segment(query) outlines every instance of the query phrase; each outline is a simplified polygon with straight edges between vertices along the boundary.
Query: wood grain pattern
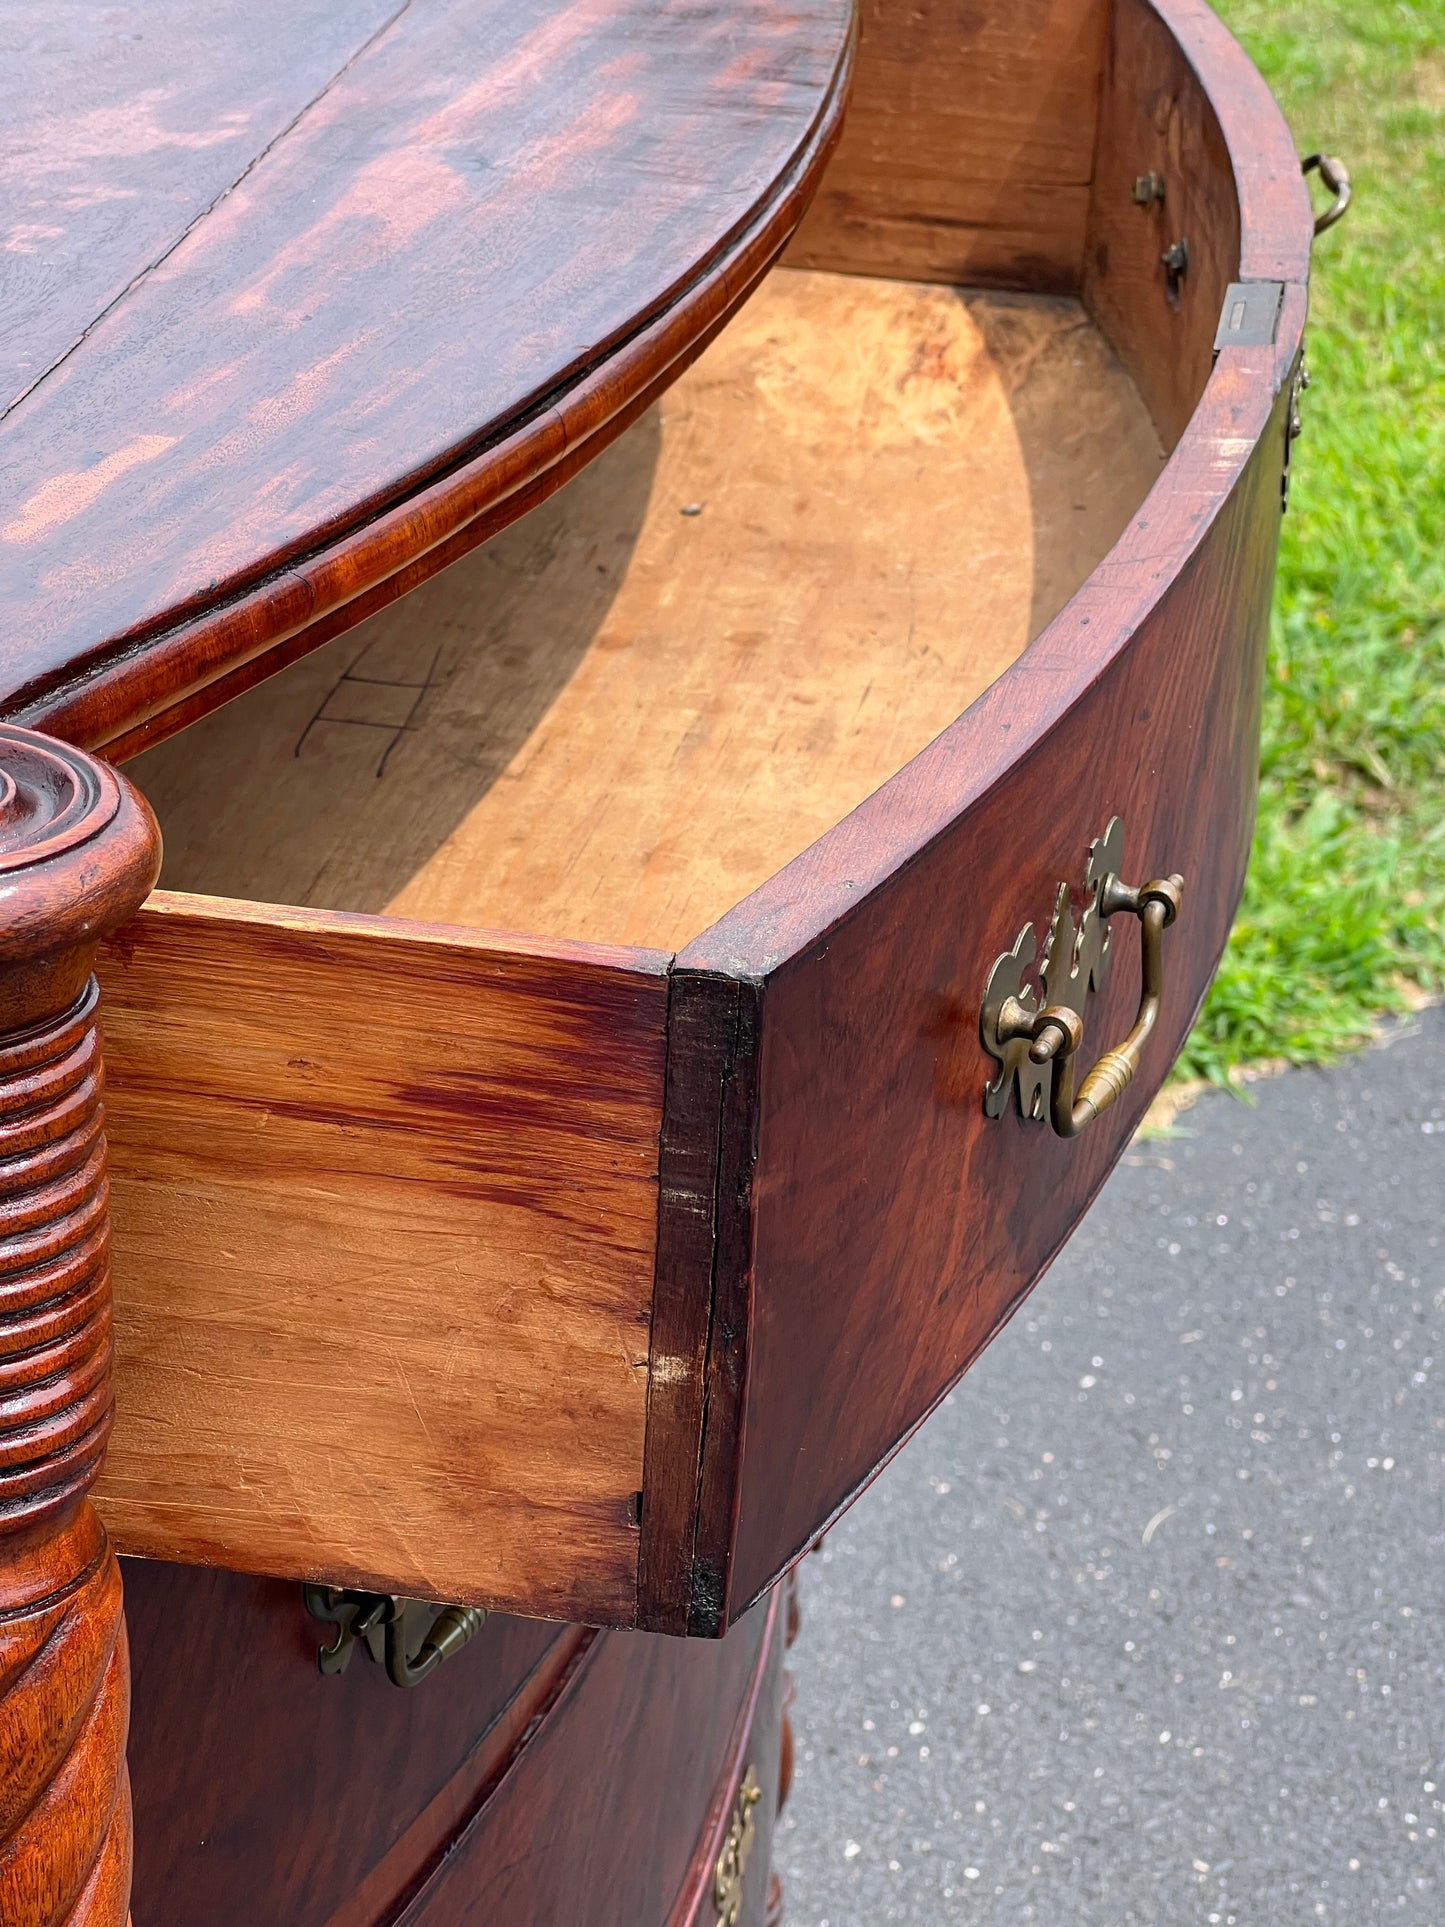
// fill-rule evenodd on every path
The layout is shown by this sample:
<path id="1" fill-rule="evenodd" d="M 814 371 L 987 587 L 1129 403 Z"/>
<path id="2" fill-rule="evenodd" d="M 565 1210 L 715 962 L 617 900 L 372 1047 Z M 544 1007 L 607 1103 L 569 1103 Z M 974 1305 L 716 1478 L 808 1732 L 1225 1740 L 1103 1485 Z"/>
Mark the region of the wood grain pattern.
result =
<path id="1" fill-rule="evenodd" d="M 740 1789 L 750 1771 L 757 1788 L 757 1798 L 751 1809 L 753 1836 L 743 1870 L 738 1927 L 761 1927 L 772 1922 L 770 1865 L 776 1820 L 784 1801 L 783 1776 L 790 1768 L 784 1711 L 785 1679 L 782 1664 L 787 1646 L 787 1597 L 779 1590 L 767 1603 L 767 1621 L 742 1702 L 738 1706 L 705 1824 L 677 1898 L 667 1918 L 669 1927 L 713 1927 L 720 1917 L 715 1876 L 737 1812 Z"/>
<path id="2" fill-rule="evenodd" d="M 320 1674 L 316 1648 L 328 1630 L 307 1619 L 295 1584 L 165 1563 L 123 1559 L 135 1694 L 129 1751 L 136 1820 L 135 1919 L 188 1927 L 369 1927 L 392 1918 L 504 1773 L 528 1727 L 546 1711 L 588 1645 L 585 1630 L 495 1614 L 428 1690 L 398 1691 L 361 1655 L 340 1678 Z"/>
<path id="3" fill-rule="evenodd" d="M 794 226 L 841 117 L 852 26 L 848 0 L 698 2 L 667 13 L 626 0 L 513 9 L 496 0 L 410 0 L 157 265 L 146 272 L 0 426 L 0 540 L 6 632 L 0 702 L 91 742 L 111 740 L 366 590 L 521 489 L 598 431 L 744 294 Z"/>
<path id="4" fill-rule="evenodd" d="M 625 1632 L 602 1635 L 587 1671 L 563 1698 L 397 1927 L 529 1927 L 538 1922 L 584 1919 L 598 1927 L 637 1927 L 641 1923 L 710 1927 L 717 1913 L 708 1907 L 712 1846 L 745 1762 L 753 1765 L 763 1796 L 754 1812 L 756 1835 L 747 1870 L 740 1927 L 763 1927 L 779 1759 L 781 1616 L 776 1599 L 764 1603 L 718 1645 L 663 1641 Z"/>
<path id="5" fill-rule="evenodd" d="M 377 1920 L 391 1920 L 419 1893 L 449 1852 L 460 1831 L 494 1792 L 538 1727 L 587 1664 L 600 1635 L 586 1626 L 569 1625 L 559 1630 L 521 1688 L 515 1691 L 459 1768 L 396 1836 L 387 1852 L 326 1920 L 325 1927 L 372 1927 Z M 490 1616 L 493 1632 L 522 1631 L 534 1641 L 544 1629 L 541 1622 Z M 508 1673 L 490 1672 L 486 1684 L 500 1704 L 508 1682 Z M 406 1808 L 391 1815 L 393 1831 Z M 430 1734 L 424 1751 L 432 1757 Z M 482 1650 L 495 1653 L 495 1642 Z M 355 1867 L 348 1855 L 347 1873 Z"/>
<path id="6" fill-rule="evenodd" d="M 1245 61 L 1197 0 L 1118 0 L 1104 81 L 1097 178 L 1048 144 L 1089 125 L 1101 11 L 1028 0 L 1007 20 L 986 1 L 973 15 L 1037 46 L 1034 105 L 997 82 L 991 109 L 949 124 L 919 95 L 917 151 L 840 235 L 846 266 L 917 246 L 924 275 L 967 257 L 981 274 L 1079 275 L 1059 246 L 1090 197 L 1087 295 L 1177 446 L 1159 487 L 1046 632 L 926 749 L 686 950 L 668 980 L 668 957 L 294 910 L 162 898 L 108 946 L 123 1403 L 104 1494 L 128 1544 L 542 1611 L 719 1635 L 872 1473 L 1016 1306 L 1096 1191 L 1188 1023 L 1228 927 L 1247 851 L 1287 387 L 1304 319 L 1309 213 L 1282 130 Z M 745 1759 L 764 1783 L 745 1917 L 765 1918 L 769 1824 L 780 1785 L 778 1596 L 710 1647 L 494 1620 L 437 1689 L 397 1696 L 373 1673 L 319 1681 L 290 1587 L 150 1568 L 136 1577 L 146 1800 L 165 1812 L 141 1904 L 177 1927 L 263 1916 L 281 1927 L 531 1927 L 551 1919 L 702 1927 L 719 1833 Z M 0 1271 L 0 1471 L 44 1525 L 0 1543 L 0 1913 L 30 1927 L 71 1918 L 116 1927 L 125 1914 L 124 1663 L 113 1569 L 84 1496 L 104 1437 L 102 1255 L 82 1238 L 69 1298 L 32 1291 L 34 1221 L 88 1229 L 102 1193 L 90 1156 L 96 1099 L 51 1115 L 33 1086 L 86 1045 L 43 1028 L 0 1048 L 0 1111 L 59 1183 L 11 1194 Z M 51 690 L 57 717 L 129 748 L 364 610 L 540 496 L 624 422 L 746 293 L 794 219 L 835 127 L 840 65 L 771 159 L 732 239 L 600 370 L 482 452 L 450 418 L 398 483 L 287 528 L 289 474 L 270 442 L 246 530 L 283 571 L 258 585 L 219 547 L 214 582 L 175 575 L 128 655 L 103 620 L 95 682 Z M 1165 1017 L 1137 1091 L 1077 1145 L 981 1112 L 977 997 L 988 966 L 1115 810 L 1126 819 L 1130 870 L 1183 869 L 1187 909 L 1167 942 Z M 11 892 L 1 887 L 0 1025 L 56 1020 L 55 929 L 91 935 L 81 891 Z M 1205 239 L 1175 314 L 1150 268 L 1150 215 L 1116 203 L 1138 147 L 1188 171 L 1172 202 Z M 1231 271 L 1286 281 L 1279 342 L 1208 360 L 1209 301 Z M 963 129 L 1013 128 L 1029 161 L 973 202 L 944 182 Z M 961 7 L 873 15 L 916 67 Z M 1137 986 L 1127 940 L 1089 1038 L 1119 1034 Z M 441 7 L 414 0 L 411 51 L 446 47 Z M 467 908 L 482 838 L 449 867 L 446 886 Z M 64 1353 L 63 1372 L 35 1374 L 35 1316 Z M 237 816 L 278 861 L 280 810 Z M 109 595 L 45 584 L 60 618 Z M 416 396 L 378 388 L 377 420 L 395 426 Z M 575 35 L 542 76 L 565 103 Z M 366 705 L 385 682 L 351 674 L 337 701 Z M 70 1746 L 56 1777 L 37 1731 Z M 819 49 L 820 0 L 794 43 Z M 972 607 L 955 584 L 938 629 Z M 619 21 L 600 0 L 571 24 Z M 216 1829 L 210 1859 L 184 1827 Z"/>
<path id="7" fill-rule="evenodd" d="M 122 1550 L 592 1620 L 631 1621 L 635 1591 L 666 1006 L 665 957 L 542 946 L 385 922 L 160 896 L 110 944 L 103 960 L 111 1056 L 114 1207 L 121 1260 L 117 1333 L 120 1418 L 101 1493 L 102 1510 Z"/>
<path id="8" fill-rule="evenodd" d="M 1119 38 L 1128 30 L 1149 34 L 1157 20 L 1182 51 L 1187 70 L 1185 85 L 1206 95 L 1212 104 L 1230 160 L 1239 207 L 1239 277 L 1246 279 L 1277 279 L 1304 286 L 1308 285 L 1314 219 L 1294 142 L 1266 82 L 1205 0 L 1122 0 Z M 1280 339 L 1285 341 L 1293 325 L 1287 312 L 1281 322 Z"/>
<path id="9" fill-rule="evenodd" d="M 315 1667 L 316 1627 L 305 1618 L 296 1586 L 226 1573 L 124 1560 L 137 1696 L 130 1751 L 137 1821 L 135 1918 L 195 1927 L 393 1927 L 398 1918 L 453 1921 L 485 1900 L 493 1927 L 588 1919 L 656 1927 L 712 1917 L 695 1907 L 716 1857 L 718 1824 L 748 1763 L 766 1791 L 750 1870 L 747 1927 L 759 1927 L 780 1746 L 778 1692 L 784 1613 L 770 1603 L 720 1646 L 607 1634 L 494 1615 L 439 1679 L 400 1693 L 361 1658 L 341 1678 L 323 1678 Z"/>
<path id="10" fill-rule="evenodd" d="M 1075 303 L 811 274 L 777 273 L 652 412 L 551 502 L 435 583 L 131 764 L 166 829 L 166 880 L 175 887 L 673 949 L 693 936 L 844 815 L 951 721 L 1067 600 L 1126 524 L 1163 462 L 1155 433 L 1124 370 Z"/>
<path id="11" fill-rule="evenodd" d="M 1094 148 L 1106 0 L 864 0 L 857 71 L 846 131 L 822 187 L 788 253 L 791 264 L 956 283 L 1074 294 L 1080 285 Z"/>
<path id="12" fill-rule="evenodd" d="M 649 1387 L 638 1589 L 642 1617 L 654 1631 L 686 1632 L 696 1590 L 704 1594 L 701 1611 L 715 1623 L 721 1602 L 698 1569 L 694 1546 L 714 1307 L 719 1123 L 737 1055 L 738 987 L 730 978 L 692 973 L 672 978 L 668 1020 L 669 1051 L 659 1174 L 658 1246 L 650 1340 Z M 746 1335 L 737 1332 L 726 1354 L 737 1357 Z"/>
<path id="13" fill-rule="evenodd" d="M 1189 86 L 1206 72 L 1231 166 L 1206 178 L 1239 202 L 1240 260 L 1289 270 L 1277 343 L 1222 353 L 1161 479 L 1120 543 L 1054 623 L 949 731 L 851 816 L 680 956 L 677 979 L 734 977 L 756 1004 L 755 1101 L 720 1119 L 714 1249 L 736 1254 L 709 1291 L 750 1306 L 740 1395 L 709 1399 L 703 1453 L 696 1567 L 723 1605 L 718 1624 L 795 1558 L 950 1385 L 1026 1291 L 1092 1198 L 1185 1034 L 1228 930 L 1248 853 L 1257 748 L 1259 678 L 1277 542 L 1286 393 L 1304 318 L 1310 223 L 1294 182 L 1279 208 L 1289 137 L 1237 47 L 1201 8 L 1158 9 L 1182 43 Z M 989 966 L 1025 918 L 1046 915 L 1059 879 L 1074 876 L 1090 839 L 1116 811 L 1126 820 L 1130 868 L 1185 873 L 1188 911 L 1168 940 L 1166 1013 L 1139 1087 L 1077 1145 L 1011 1119 L 986 1122 L 977 1005 Z M 1092 1040 L 1122 1035 L 1138 992 L 1129 946 L 1089 1031 Z M 1160 363 L 1173 336 L 1156 321 Z M 731 1382 L 708 1364 L 713 1392 Z"/>
<path id="14" fill-rule="evenodd" d="M 1131 371 L 1167 443 L 1176 442 L 1207 379 L 1225 289 L 1233 278 L 1307 282 L 1312 216 L 1297 159 L 1263 80 L 1249 63 L 1226 52 L 1212 15 L 1199 0 L 1176 0 L 1163 14 L 1145 0 L 1117 0 L 1110 15 L 1099 141 L 1085 261 L 1084 299 Z M 1189 269 L 1172 297 L 1160 255 L 1180 237 L 1189 244 Z M 1166 200 L 1145 210 L 1133 202 L 1132 183 L 1150 169 L 1165 181 Z M 1236 174 L 1250 184 L 1246 219 L 1229 183 Z M 1255 139 L 1266 128 L 1275 138 Z"/>
<path id="15" fill-rule="evenodd" d="M 97 986 L 91 971 L 97 941 L 133 910 L 153 880 L 159 855 L 155 823 L 128 785 L 89 758 L 30 733 L 0 725 L 0 1624 L 0 1917 L 8 1927 L 120 1927 L 126 1918 L 131 1874 L 131 1818 L 125 1759 L 129 1682 L 119 1569 L 89 1496 L 105 1453 L 113 1413 L 110 1250 Z"/>
<path id="16" fill-rule="evenodd" d="M 95 321 L 166 255 L 325 89 L 378 29 L 398 11 L 399 0 L 359 0 L 341 10 L 321 0 L 270 0 L 198 10 L 190 0 L 146 0 L 146 5 L 110 5 L 101 0 L 57 0 L 41 10 L 14 4 L 0 8 L 0 172 L 6 183 L 6 231 L 0 254 L 0 417 L 77 348 Z"/>
<path id="17" fill-rule="evenodd" d="M 1127 819 L 1131 863 L 1185 871 L 1190 893 L 1164 1027 L 1136 1099 L 1161 1075 L 1223 941 L 1247 846 L 1260 648 L 1276 541 L 1282 402 L 1304 315 L 1308 200 L 1285 180 L 1286 139 L 1237 48 L 1191 0 L 1131 17 L 1169 103 L 1218 247 L 1209 275 L 1275 266 L 1287 285 L 1277 345 L 1205 360 L 1203 295 L 1172 309 L 1143 284 L 1122 341 L 1171 433 L 1180 428 L 1188 378 L 1204 384 L 1165 473 L 1120 540 L 1037 641 L 926 749 L 684 951 L 668 985 L 666 955 L 467 935 L 310 911 L 162 902 L 112 948 L 118 1169 L 126 1420 L 104 1495 L 130 1546 L 694 1634 L 715 1634 L 796 1555 L 957 1375 L 1068 1233 L 1128 1132 L 1130 1103 L 1075 1148 L 980 1118 L 976 1000 L 989 964 L 1116 810 Z M 509 696 L 496 635 L 451 753 L 493 809 L 421 886 L 446 810 L 366 843 L 390 904 L 536 924 L 546 901 L 594 906 L 619 875 L 616 903 L 666 943 L 748 880 L 715 859 L 719 817 L 700 816 L 701 883 L 684 848 L 646 899 L 628 795 L 615 874 L 565 816 L 597 809 L 577 770 L 619 789 L 617 763 L 570 753 L 588 715 L 639 717 L 640 767 L 671 761 L 674 798 L 743 757 L 686 767 L 687 729 L 650 737 L 659 689 L 746 683 L 731 647 L 766 627 L 807 543 L 791 537 L 756 563 L 756 625 L 731 608 L 699 665 L 669 645 L 610 707 L 598 701 L 613 657 L 627 663 L 642 617 L 609 628 L 630 579 L 581 599 L 580 654 L 519 648 Z M 709 363 L 698 366 L 680 445 L 709 460 L 750 381 L 768 405 L 809 363 L 788 345 L 822 278 L 781 279 L 708 413 Z M 635 447 L 614 450 L 628 500 L 619 547 L 635 562 L 654 502 L 667 528 L 644 611 L 695 592 L 708 516 L 672 517 L 683 471 L 665 471 L 644 422 Z M 867 300 L 897 301 L 923 366 L 948 368 L 962 317 L 1023 315 L 1023 376 L 1080 333 L 1037 327 L 1041 309 L 852 283 L 821 310 L 859 334 Z M 295 865 L 296 795 L 264 800 L 279 760 L 217 718 L 218 843 L 251 834 L 247 863 Z M 310 716 L 356 743 L 423 685 L 357 657 Z M 960 565 L 926 612 L 942 653 L 980 604 L 984 553 L 956 509 L 927 544 Z M 802 754 L 863 790 L 907 750 L 886 705 L 873 768 L 800 725 Z M 854 408 L 856 440 L 892 495 L 906 477 L 863 432 L 918 372 L 893 357 Z M 598 567 L 560 501 L 516 577 Z M 1101 138 L 1110 193 L 1139 121 L 1115 49 Z M 304 888 L 375 889 L 326 815 Z M 971 636 L 934 684 L 900 656 L 897 707 L 968 693 Z M 704 609 L 724 598 L 755 513 L 744 496 L 719 545 Z M 507 757 L 468 769 L 472 718 L 498 708 Z M 882 554 L 865 583 L 888 639 L 904 633 Z M 589 420 L 614 425 L 640 398 L 614 371 Z M 927 446 L 936 406 L 903 395 L 901 442 Z M 731 300 L 724 272 L 705 323 L 687 322 L 669 352 L 691 353 Z M 816 828 L 782 785 L 763 814 L 803 838 Z M 523 793 L 561 704 L 555 782 Z M 1123 1028 L 1127 958 L 1095 1020 L 1099 1035 Z M 827 543 L 797 630 L 821 631 Z M 792 453 L 842 459 L 820 436 L 831 399 Z M 358 796 L 408 822 L 370 766 Z M 387 535 L 396 569 L 417 567 L 416 539 Z M 355 1336 L 355 1369 L 336 1375 L 336 1330 Z M 361 578 L 329 555 L 336 604 Z M 534 838 L 552 897 L 524 882 Z M 755 757 L 724 827 L 761 786 Z M 835 785 L 817 811 L 824 824 L 851 800 Z M 919 490 L 941 492 L 936 467 L 916 458 Z M 1023 416 L 1005 382 L 1004 441 Z M 152 660 L 147 687 L 184 704 Z M 944 408 L 949 449 L 969 438 Z M 480 876 L 495 849 L 505 889 Z M 540 482 L 518 454 L 516 486 Z"/>
<path id="18" fill-rule="evenodd" d="M 1127 647 L 1017 760 L 1002 785 L 983 789 L 855 914 L 768 976 L 762 1000 L 752 1227 L 750 1369 L 737 1444 L 718 1426 L 718 1447 L 737 1468 L 734 1589 L 740 1603 L 804 1548 L 965 1369 L 1039 1276 L 1092 1200 L 1186 1036 L 1231 924 L 1248 857 L 1257 762 L 1259 690 L 1278 535 L 1284 405 L 1245 431 L 1260 451 L 1183 579 L 1132 631 Z M 1046 918 L 1059 881 L 1078 875 L 1090 841 L 1116 813 L 1124 820 L 1130 877 L 1181 872 L 1188 910 L 1168 936 L 1164 1014 L 1135 1088 L 1076 1144 L 1011 1116 L 985 1118 L 978 1007 L 989 968 L 1027 918 Z M 1110 984 L 1088 1017 L 1089 1058 L 1125 1035 L 1139 994 L 1137 944 L 1121 931 Z M 970 768 L 966 744 L 934 765 L 930 804 Z M 1102 585 L 1079 613 L 1103 622 L 1119 604 Z M 994 719 L 1022 727 L 1017 708 L 998 708 Z"/>
<path id="19" fill-rule="evenodd" d="M 1120 0 L 1111 13 L 1095 188 L 1091 205 L 1084 288 L 1086 301 L 1124 354 L 1169 445 L 1177 441 L 1207 380 L 1224 292 L 1239 270 L 1240 210 L 1230 189 L 1230 156 L 1214 105 L 1192 78 L 1185 53 L 1158 15 L 1140 0 Z M 1165 183 L 1165 201 L 1143 209 L 1133 200 L 1132 182 L 1145 171 L 1155 171 Z M 1177 285 L 1170 285 L 1162 253 L 1179 239 L 1187 243 L 1189 268 Z"/>

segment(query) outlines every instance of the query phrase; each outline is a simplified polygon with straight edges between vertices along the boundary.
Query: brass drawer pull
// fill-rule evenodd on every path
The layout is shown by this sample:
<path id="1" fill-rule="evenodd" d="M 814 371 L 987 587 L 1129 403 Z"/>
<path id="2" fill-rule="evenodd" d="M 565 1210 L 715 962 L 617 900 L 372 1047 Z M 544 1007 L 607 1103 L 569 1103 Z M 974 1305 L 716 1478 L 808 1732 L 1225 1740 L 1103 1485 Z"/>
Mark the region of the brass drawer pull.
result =
<path id="1" fill-rule="evenodd" d="M 990 974 L 981 1012 L 980 1031 L 984 1047 L 1001 1068 L 985 1092 L 985 1114 L 997 1118 L 1005 1109 L 1010 1089 L 1016 1086 L 1020 1113 L 1027 1119 L 1048 1118 L 1057 1136 L 1073 1138 L 1120 1097 L 1132 1081 L 1157 1020 L 1162 993 L 1163 933 L 1178 916 L 1184 881 L 1177 875 L 1133 887 L 1120 882 L 1123 830 L 1117 817 L 1091 848 L 1086 880 L 1087 904 L 1076 927 L 1066 884 L 1060 885 L 1039 974 L 1043 991 L 1022 979 L 1035 954 L 1033 925 L 1026 923 L 1012 951 L 998 957 Z M 1103 984 L 1110 948 L 1109 919 L 1122 911 L 1140 918 L 1142 947 L 1141 996 L 1135 1021 L 1123 1043 L 1103 1054 L 1075 1091 L 1076 1059 L 1084 1037 L 1083 1013 L 1087 994 Z"/>
<path id="2" fill-rule="evenodd" d="M 311 1617 L 334 1624 L 338 1629 L 333 1643 L 320 1647 L 317 1660 L 322 1674 L 340 1674 L 346 1670 L 355 1649 L 360 1646 L 374 1662 L 383 1665 L 393 1686 L 413 1688 L 468 1644 L 488 1618 L 483 1609 L 452 1605 L 440 1608 L 422 1601 L 350 1589 L 308 1584 L 303 1586 L 303 1606 Z"/>
<path id="3" fill-rule="evenodd" d="M 1324 184 L 1334 197 L 1330 205 L 1316 216 L 1314 226 L 1315 236 L 1321 235 L 1340 220 L 1352 203 L 1352 185 L 1346 165 L 1337 158 L 1321 152 L 1315 152 L 1302 161 L 1302 170 L 1305 175 L 1318 171 Z"/>

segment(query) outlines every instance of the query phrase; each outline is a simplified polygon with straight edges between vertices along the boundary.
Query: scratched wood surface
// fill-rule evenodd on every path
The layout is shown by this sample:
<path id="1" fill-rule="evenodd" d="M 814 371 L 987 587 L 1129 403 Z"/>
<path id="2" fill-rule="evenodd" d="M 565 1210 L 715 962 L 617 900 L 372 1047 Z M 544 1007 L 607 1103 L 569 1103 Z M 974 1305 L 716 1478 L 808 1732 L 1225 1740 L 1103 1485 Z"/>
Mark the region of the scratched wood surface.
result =
<path id="1" fill-rule="evenodd" d="M 127 766 L 163 821 L 169 886 L 598 941 L 680 947 L 827 830 L 934 737 L 1013 660 L 1086 578 L 1158 475 L 1163 454 L 1137 393 L 1105 341 L 1074 301 L 778 271 L 661 403 L 565 491 L 434 583 Z"/>
<path id="2" fill-rule="evenodd" d="M 161 894 L 119 935 L 102 957 L 117 1274 L 117 1422 L 103 1479 L 101 1511 L 122 1551 L 336 1582 L 379 1580 L 386 1591 L 626 1624 L 635 1592 L 666 1002 L 665 958 L 636 953 L 589 953 Z"/>
<path id="3" fill-rule="evenodd" d="M 102 740 L 313 618 L 318 597 L 310 576 L 283 575 L 445 478 L 480 465 L 482 505 L 518 490 L 645 385 L 739 297 L 792 229 L 840 116 L 852 25 L 849 0 L 700 0 L 663 10 L 639 0 L 424 0 L 323 11 L 266 3 L 186 22 L 181 9 L 48 9 L 16 73 L 12 139 L 23 152 L 10 255 L 18 305 L 5 337 L 11 405 L 0 424 L 0 709 L 58 718 L 88 741 Z M 394 541 L 346 560 L 341 600 L 437 542 L 464 509 L 451 500 Z M 637 356 L 627 348 L 667 313 L 686 325 Z M 561 402 L 589 383 L 591 422 L 570 421 Z M 264 578 L 273 584 L 241 620 L 231 604 Z M 26 41 L 34 9 L 8 12 L 10 38 Z M 79 711 L 58 694 L 89 677 Z M 621 369 L 611 392 L 596 389 L 598 372 Z M 64 111 L 76 72 L 81 112 Z"/>
<path id="4" fill-rule="evenodd" d="M 246 6 L 197 7 L 193 0 L 151 0 L 119 7 L 104 0 L 54 0 L 40 8 L 9 1 L 0 8 L 0 174 L 5 186 L 4 230 L 0 250 L 0 416 L 77 351 L 94 322 L 163 260 L 399 9 L 399 0 L 253 0 Z"/>

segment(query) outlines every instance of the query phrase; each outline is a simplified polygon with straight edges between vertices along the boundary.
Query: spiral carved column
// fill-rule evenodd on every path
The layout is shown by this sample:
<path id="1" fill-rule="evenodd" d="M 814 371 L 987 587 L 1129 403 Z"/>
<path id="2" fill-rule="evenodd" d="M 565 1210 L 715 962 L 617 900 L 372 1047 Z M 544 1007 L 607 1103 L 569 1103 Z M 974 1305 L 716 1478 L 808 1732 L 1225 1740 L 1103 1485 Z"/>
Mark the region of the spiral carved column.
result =
<path id="1" fill-rule="evenodd" d="M 113 771 L 78 752 L 33 733 L 0 724 L 0 1921 L 12 1927 L 125 1927 L 130 1889 L 131 1829 L 125 1747 L 128 1719 L 128 1673 L 119 1570 L 88 1494 L 102 1462 L 113 1410 L 110 1263 L 98 995 L 92 967 L 97 942 L 132 914 L 153 883 L 159 860 L 159 835 L 146 805 Z"/>

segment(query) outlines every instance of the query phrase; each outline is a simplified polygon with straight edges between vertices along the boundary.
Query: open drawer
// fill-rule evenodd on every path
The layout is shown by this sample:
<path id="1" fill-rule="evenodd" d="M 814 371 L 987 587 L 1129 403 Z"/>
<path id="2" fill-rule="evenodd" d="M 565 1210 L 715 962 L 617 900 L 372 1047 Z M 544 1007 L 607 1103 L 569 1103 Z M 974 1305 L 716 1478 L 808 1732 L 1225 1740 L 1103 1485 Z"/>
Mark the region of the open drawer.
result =
<path id="1" fill-rule="evenodd" d="M 1068 1237 L 1182 1044 L 1229 929 L 1250 842 L 1260 679 L 1309 262 L 1310 209 L 1281 120 L 1245 58 L 1197 0 L 1065 0 L 917 13 L 881 0 L 867 9 L 849 125 L 789 259 L 685 376 L 567 488 L 453 569 L 131 762 L 166 834 L 165 885 L 103 957 L 116 1266 L 117 1420 L 98 1500 L 120 1550 L 589 1622 L 718 1635 L 802 1552 L 966 1368 Z M 1180 877 L 1183 903 L 1160 943 L 1158 1015 L 1114 1104 L 1067 1138 L 1045 1116 L 1066 1065 L 993 1052 L 1003 991 L 1078 1007 L 1081 1066 L 1124 1038 L 1141 1003 L 1141 927 L 1103 878 Z M 1068 884 L 1044 990 L 1019 932 L 1042 935 Z"/>

